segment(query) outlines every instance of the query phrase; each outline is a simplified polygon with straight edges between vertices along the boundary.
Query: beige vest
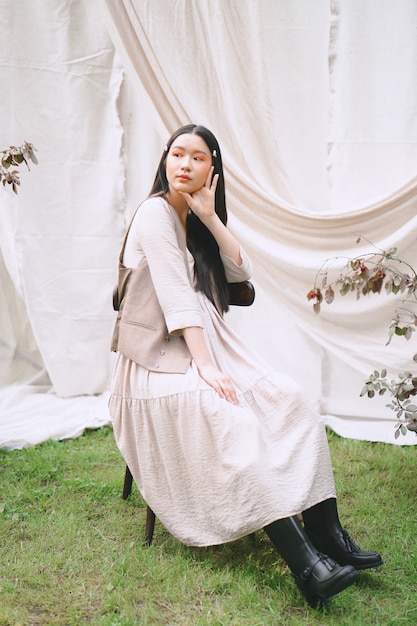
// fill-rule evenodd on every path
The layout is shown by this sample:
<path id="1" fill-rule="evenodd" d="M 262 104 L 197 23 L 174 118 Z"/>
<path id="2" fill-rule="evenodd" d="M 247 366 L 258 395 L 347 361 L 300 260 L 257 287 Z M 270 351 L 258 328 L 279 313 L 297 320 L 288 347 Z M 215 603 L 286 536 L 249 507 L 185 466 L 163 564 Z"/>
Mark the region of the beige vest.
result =
<path id="1" fill-rule="evenodd" d="M 191 355 L 182 335 L 169 334 L 166 325 L 163 313 L 157 298 L 146 259 L 135 268 L 128 268 L 123 265 L 123 256 L 130 225 L 125 236 L 119 258 L 117 291 L 119 308 L 111 343 L 111 350 L 119 352 L 128 358 L 149 370 L 168 373 L 185 373 L 191 362 Z M 178 245 L 185 251 L 185 244 L 182 233 L 179 232 L 179 226 L 176 222 Z M 190 276 L 185 254 L 184 254 L 185 265 Z"/>

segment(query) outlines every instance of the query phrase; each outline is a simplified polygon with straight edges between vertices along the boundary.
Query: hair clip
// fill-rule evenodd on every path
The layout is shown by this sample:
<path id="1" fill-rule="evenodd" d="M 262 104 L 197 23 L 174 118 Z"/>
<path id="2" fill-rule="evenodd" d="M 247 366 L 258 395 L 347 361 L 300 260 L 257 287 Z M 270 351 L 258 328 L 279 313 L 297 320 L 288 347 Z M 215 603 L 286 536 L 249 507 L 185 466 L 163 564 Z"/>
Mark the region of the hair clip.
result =
<path id="1" fill-rule="evenodd" d="M 164 147 L 164 151 L 167 152 L 168 151 L 168 147 L 166 144 Z"/>
<path id="2" fill-rule="evenodd" d="M 213 157 L 217 157 L 217 153 L 216 150 L 213 150 L 212 155 Z"/>

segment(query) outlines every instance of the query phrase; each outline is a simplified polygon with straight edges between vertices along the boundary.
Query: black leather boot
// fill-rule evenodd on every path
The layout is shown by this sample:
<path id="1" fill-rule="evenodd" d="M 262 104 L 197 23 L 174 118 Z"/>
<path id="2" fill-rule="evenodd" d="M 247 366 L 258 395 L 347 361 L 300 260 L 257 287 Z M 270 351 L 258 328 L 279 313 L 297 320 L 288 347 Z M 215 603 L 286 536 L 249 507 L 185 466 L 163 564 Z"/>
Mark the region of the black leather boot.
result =
<path id="1" fill-rule="evenodd" d="M 377 567 L 383 564 L 382 557 L 377 553 L 360 549 L 341 525 L 338 514 L 336 499 L 332 498 L 322 502 L 303 512 L 304 527 L 306 532 L 314 546 L 320 551 L 332 558 L 342 565 L 352 565 L 355 569 L 359 570 Z"/>
<path id="2" fill-rule="evenodd" d="M 289 517 L 272 523 L 264 528 L 274 546 L 288 564 L 295 579 L 296 583 L 306 600 L 313 608 L 324 605 L 334 596 L 352 584 L 359 575 L 351 565 L 341 566 L 332 559 L 322 554 L 315 549 L 296 517 Z"/>

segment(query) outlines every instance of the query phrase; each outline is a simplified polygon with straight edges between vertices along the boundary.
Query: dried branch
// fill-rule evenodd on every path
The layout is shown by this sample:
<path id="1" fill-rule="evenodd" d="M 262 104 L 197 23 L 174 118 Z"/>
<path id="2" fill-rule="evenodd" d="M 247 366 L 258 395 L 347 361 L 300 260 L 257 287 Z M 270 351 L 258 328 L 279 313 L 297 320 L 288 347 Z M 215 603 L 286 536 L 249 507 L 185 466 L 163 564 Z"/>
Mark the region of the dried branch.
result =
<path id="1" fill-rule="evenodd" d="M 397 255 L 397 248 L 392 248 L 386 252 L 375 247 L 376 251 L 353 258 L 348 258 L 341 269 L 333 270 L 335 263 L 343 259 L 336 257 L 326 260 L 316 275 L 313 288 L 307 293 L 307 299 L 313 302 L 313 309 L 316 314 L 320 314 L 322 303 L 332 304 L 338 292 L 342 297 L 353 292 L 357 300 L 366 295 L 380 294 L 384 287 L 386 294 L 402 295 L 401 305 L 396 307 L 388 331 L 387 345 L 391 342 L 392 336 L 401 336 L 410 341 L 417 326 L 417 274 L 413 267 Z M 400 434 L 406 434 L 407 430 L 417 432 L 417 406 L 411 402 L 410 397 L 417 395 L 417 375 L 410 372 L 399 373 L 397 378 L 388 382 L 386 368 L 380 372 L 375 370 L 365 383 L 360 395 L 372 398 L 377 394 L 382 395 L 388 392 L 392 397 L 392 402 L 387 405 L 396 414 L 397 420 L 395 434 L 396 439 Z M 414 366 L 417 361 L 417 354 L 412 355 Z M 338 273 L 335 278 L 331 279 L 332 272 Z M 362 239 L 358 237 L 357 244 Z"/>
<path id="2" fill-rule="evenodd" d="M 39 164 L 34 151 L 36 150 L 32 144 L 25 141 L 20 147 L 11 146 L 7 149 L 1 151 L 0 170 L 0 181 L 4 187 L 8 184 L 12 185 L 13 192 L 17 194 L 17 187 L 20 185 L 19 170 L 10 168 L 18 167 L 24 162 L 30 171 L 29 162 L 30 161 L 35 164 Z"/>

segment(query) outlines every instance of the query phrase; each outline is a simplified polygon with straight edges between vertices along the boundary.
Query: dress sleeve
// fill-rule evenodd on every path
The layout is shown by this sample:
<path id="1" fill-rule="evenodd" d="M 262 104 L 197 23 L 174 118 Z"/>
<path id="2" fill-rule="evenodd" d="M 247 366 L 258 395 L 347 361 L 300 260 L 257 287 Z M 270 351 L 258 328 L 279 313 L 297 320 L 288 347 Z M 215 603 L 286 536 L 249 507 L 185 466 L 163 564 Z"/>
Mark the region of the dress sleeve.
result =
<path id="1" fill-rule="evenodd" d="M 183 252 L 179 244 L 176 223 L 178 219 L 174 209 L 162 198 L 150 198 L 143 203 L 138 210 L 133 222 L 130 234 L 134 239 L 133 244 L 137 250 L 139 262 L 146 260 L 156 294 L 164 316 L 168 331 L 174 333 L 191 326 L 203 326 L 198 298 L 191 284 Z M 132 245 L 128 240 L 127 244 Z"/>
<path id="2" fill-rule="evenodd" d="M 250 279 L 252 275 L 252 263 L 249 257 L 245 251 L 241 246 L 240 249 L 240 254 L 242 259 L 242 263 L 239 267 L 231 258 L 221 254 L 221 257 L 224 267 L 227 281 L 231 283 L 244 281 Z"/>

